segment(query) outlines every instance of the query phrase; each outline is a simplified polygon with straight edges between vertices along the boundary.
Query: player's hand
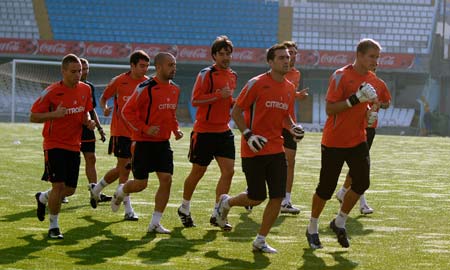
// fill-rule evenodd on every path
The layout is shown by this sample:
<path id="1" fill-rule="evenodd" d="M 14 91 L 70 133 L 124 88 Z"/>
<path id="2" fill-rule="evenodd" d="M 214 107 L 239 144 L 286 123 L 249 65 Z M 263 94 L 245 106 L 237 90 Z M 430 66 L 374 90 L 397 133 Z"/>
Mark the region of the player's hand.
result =
<path id="1" fill-rule="evenodd" d="M 378 118 L 378 113 L 375 111 L 368 111 L 367 114 L 368 127 L 372 127 L 375 122 Z"/>
<path id="2" fill-rule="evenodd" d="M 103 142 L 107 141 L 106 140 L 106 135 L 102 127 L 100 127 L 99 126 L 98 131 L 100 135 L 100 140 Z"/>
<path id="3" fill-rule="evenodd" d="M 229 88 L 229 87 L 228 83 L 226 86 L 221 89 L 217 89 L 216 92 L 220 94 L 223 99 L 227 98 L 231 96 L 233 92 L 233 90 Z"/>
<path id="4" fill-rule="evenodd" d="M 112 108 L 107 106 L 106 106 L 103 111 L 104 116 L 109 116 L 111 114 Z"/>
<path id="5" fill-rule="evenodd" d="M 159 132 L 160 130 L 159 126 L 150 126 L 145 133 L 148 135 L 152 136 L 156 136 Z"/>
<path id="6" fill-rule="evenodd" d="M 290 132 L 293 136 L 294 141 L 298 143 L 299 142 L 303 139 L 304 135 L 304 130 L 302 126 L 300 124 L 296 125 L 295 124 L 291 126 Z"/>
<path id="7" fill-rule="evenodd" d="M 86 121 L 85 124 L 86 127 L 91 130 L 94 130 L 96 126 L 96 124 L 94 120 L 90 120 L 90 119 Z"/>
<path id="8" fill-rule="evenodd" d="M 67 108 L 61 105 L 63 104 L 61 102 L 57 107 L 55 111 L 53 111 L 55 119 L 56 118 L 61 118 L 65 116 Z"/>
<path id="9" fill-rule="evenodd" d="M 246 129 L 243 134 L 244 138 L 245 138 L 250 149 L 255 153 L 259 152 L 265 145 L 266 144 L 268 140 L 264 137 L 259 135 L 255 135 L 248 129 Z"/>
<path id="10" fill-rule="evenodd" d="M 299 91 L 296 91 L 295 96 L 296 99 L 299 100 L 303 100 L 307 98 L 309 94 L 308 93 L 309 88 L 306 88 Z"/>
<path id="11" fill-rule="evenodd" d="M 363 82 L 360 86 L 357 92 L 349 97 L 346 101 L 350 108 L 351 107 L 362 102 L 372 101 L 376 100 L 377 96 L 376 91 L 373 87 L 373 86 L 368 83 Z"/>
<path id="12" fill-rule="evenodd" d="M 181 130 L 177 130 L 173 132 L 176 140 L 181 140 L 179 139 L 183 138 L 184 134 Z"/>

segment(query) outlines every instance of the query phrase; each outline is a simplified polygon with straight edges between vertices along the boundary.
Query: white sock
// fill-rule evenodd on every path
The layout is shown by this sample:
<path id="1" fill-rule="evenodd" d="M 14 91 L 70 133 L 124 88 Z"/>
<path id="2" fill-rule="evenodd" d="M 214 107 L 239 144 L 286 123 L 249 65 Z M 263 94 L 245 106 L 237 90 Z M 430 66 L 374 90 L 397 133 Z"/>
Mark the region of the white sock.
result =
<path id="1" fill-rule="evenodd" d="M 58 214 L 55 215 L 49 214 L 49 218 L 50 224 L 49 229 L 58 228 L 59 228 L 58 219 Z"/>
<path id="2" fill-rule="evenodd" d="M 94 193 L 98 195 L 105 187 L 109 185 L 104 179 L 105 178 L 101 178 L 101 179 L 96 185 L 93 190 Z"/>
<path id="3" fill-rule="evenodd" d="M 258 234 L 257 235 L 255 241 L 260 242 L 265 242 L 266 236 L 265 236 Z"/>
<path id="4" fill-rule="evenodd" d="M 128 195 L 126 195 L 123 200 L 124 207 L 125 209 L 125 213 L 133 213 L 134 211 L 134 210 L 131 203 L 130 196 Z"/>
<path id="5" fill-rule="evenodd" d="M 215 217 L 216 217 L 216 210 L 218 207 L 218 203 L 215 203 L 215 205 L 212 212 L 212 216 Z"/>
<path id="6" fill-rule="evenodd" d="M 151 225 L 156 225 L 160 224 L 160 219 L 161 221 L 162 215 L 163 213 L 155 211 L 152 216 Z"/>
<path id="7" fill-rule="evenodd" d="M 362 207 L 368 204 L 367 203 L 367 202 L 364 194 L 360 196 L 360 206 Z"/>
<path id="8" fill-rule="evenodd" d="M 343 186 L 342 186 L 340 190 L 340 192 L 342 192 L 344 194 L 349 190 Z"/>
<path id="9" fill-rule="evenodd" d="M 286 192 L 285 195 L 285 196 L 282 203 L 283 205 L 289 203 L 291 200 L 291 193 Z"/>
<path id="10" fill-rule="evenodd" d="M 51 192 L 51 189 L 48 190 L 44 192 L 41 192 L 40 196 L 39 197 L 39 201 L 44 204 L 47 204 L 48 203 L 48 199 Z"/>
<path id="11" fill-rule="evenodd" d="M 337 216 L 336 215 L 335 224 L 338 228 L 345 228 L 346 218 L 347 220 L 348 214 L 345 213 L 340 210 Z"/>
<path id="12" fill-rule="evenodd" d="M 311 217 L 310 220 L 310 222 L 308 226 L 308 233 L 310 234 L 314 234 L 318 233 L 319 223 L 319 218 L 315 218 Z"/>
<path id="13" fill-rule="evenodd" d="M 187 200 L 183 199 L 182 202 L 181 206 L 181 210 L 184 214 L 188 215 L 190 212 L 190 200 Z"/>
<path id="14" fill-rule="evenodd" d="M 122 198 L 128 195 L 129 194 L 124 193 L 123 188 L 124 184 L 119 184 L 116 191 L 117 192 L 117 196 L 122 197 Z"/>
<path id="15" fill-rule="evenodd" d="M 229 201 L 231 198 L 230 196 L 230 198 L 224 201 L 223 203 L 223 207 L 226 209 L 230 209 L 231 207 L 229 203 Z"/>

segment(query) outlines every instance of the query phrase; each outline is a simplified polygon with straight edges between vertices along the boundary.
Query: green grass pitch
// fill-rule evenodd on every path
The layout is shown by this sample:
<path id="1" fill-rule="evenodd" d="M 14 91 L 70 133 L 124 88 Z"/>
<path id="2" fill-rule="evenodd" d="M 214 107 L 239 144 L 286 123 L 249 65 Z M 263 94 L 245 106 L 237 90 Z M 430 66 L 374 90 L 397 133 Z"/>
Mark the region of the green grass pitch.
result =
<path id="1" fill-rule="evenodd" d="M 209 225 L 209 218 L 212 210 L 216 183 L 219 175 L 217 165 L 213 162 L 197 188 L 192 201 L 192 215 L 198 227 L 184 230 L 175 211 L 181 202 L 183 181 L 191 169 L 187 157 L 190 129 L 184 129 L 185 137 L 180 141 L 171 141 L 175 159 L 175 168 L 170 200 L 161 223 L 173 232 L 169 235 L 154 235 L 145 233 L 153 211 L 156 182 L 154 173 L 150 177 L 149 186 L 145 191 L 132 195 L 133 206 L 141 219 L 137 222 L 123 221 L 123 208 L 117 213 L 112 213 L 109 204 L 101 203 L 97 209 L 90 208 L 83 159 L 77 191 L 62 208 L 59 223 L 66 239 L 61 241 L 47 240 L 48 216 L 44 222 L 39 222 L 35 215 L 36 206 L 34 194 L 49 188 L 49 184 L 39 180 L 43 169 L 41 125 L 23 124 L 0 124 L 1 143 L 0 151 L 0 269 L 128 269 L 336 269 L 450 269 L 450 139 L 437 137 L 376 136 L 371 154 L 372 166 L 371 177 L 372 183 L 367 195 L 368 202 L 375 210 L 374 215 L 361 216 L 357 208 L 353 210 L 347 223 L 351 244 L 349 249 L 342 249 L 328 227 L 329 221 L 334 218 L 339 206 L 334 198 L 329 201 L 320 219 L 320 233 L 324 249 L 313 251 L 309 249 L 304 234 L 309 219 L 311 198 L 318 181 L 320 166 L 320 133 L 308 133 L 298 147 L 293 197 L 293 203 L 303 211 L 297 216 L 280 215 L 266 241 L 280 252 L 269 255 L 251 252 L 251 244 L 259 226 L 264 205 L 256 207 L 250 215 L 242 208 L 232 208 L 228 218 L 234 229 L 227 233 Z M 97 142 L 97 170 L 100 177 L 115 164 L 115 159 L 106 154 L 107 143 Z M 230 194 L 241 192 L 246 187 L 239 156 L 236 160 L 236 171 Z M 111 195 L 116 188 L 115 183 L 104 191 Z M 347 169 L 344 165 L 339 187 Z M 236 136 L 237 153 L 239 153 L 239 136 Z"/>

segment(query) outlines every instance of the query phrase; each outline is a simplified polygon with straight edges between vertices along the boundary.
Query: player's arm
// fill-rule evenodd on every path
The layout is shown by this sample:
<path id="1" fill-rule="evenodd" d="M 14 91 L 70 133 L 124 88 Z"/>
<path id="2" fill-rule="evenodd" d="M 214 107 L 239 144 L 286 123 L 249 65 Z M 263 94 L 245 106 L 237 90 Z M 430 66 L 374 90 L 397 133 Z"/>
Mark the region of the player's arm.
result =
<path id="1" fill-rule="evenodd" d="M 102 110 L 104 114 L 104 116 L 109 116 L 112 111 L 112 108 L 108 106 L 107 102 L 109 98 L 110 98 L 116 94 L 116 83 L 119 76 L 115 76 L 117 77 L 113 78 L 106 88 L 100 97 L 99 102 L 100 107 Z"/>
<path id="2" fill-rule="evenodd" d="M 99 133 L 101 137 L 101 141 L 104 142 L 106 139 L 106 135 L 101 125 L 97 114 L 95 110 L 96 109 L 94 109 L 89 112 L 91 119 L 95 122 L 95 126 L 96 126 Z"/>
<path id="3" fill-rule="evenodd" d="M 193 89 L 191 101 L 193 106 L 204 106 L 209 105 L 218 101 L 222 99 L 229 98 L 232 94 L 232 89 L 230 89 L 228 85 L 220 89 L 213 89 L 210 94 L 211 83 L 208 74 L 204 74 L 200 73 L 198 76 Z"/>
<path id="4" fill-rule="evenodd" d="M 46 112 L 34 112 L 32 111 L 30 115 L 30 122 L 35 123 L 41 123 L 52 120 L 64 117 L 66 113 L 66 108 L 60 103 L 54 111 Z"/>

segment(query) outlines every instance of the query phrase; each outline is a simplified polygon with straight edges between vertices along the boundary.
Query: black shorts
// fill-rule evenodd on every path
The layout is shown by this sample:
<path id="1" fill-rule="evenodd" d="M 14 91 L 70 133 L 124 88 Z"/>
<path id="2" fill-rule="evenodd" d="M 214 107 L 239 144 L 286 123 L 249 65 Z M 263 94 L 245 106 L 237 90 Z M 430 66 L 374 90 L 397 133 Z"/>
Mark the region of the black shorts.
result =
<path id="1" fill-rule="evenodd" d="M 297 142 L 294 141 L 293 136 L 287 129 L 283 129 L 282 134 L 282 135 L 284 139 L 284 147 L 293 150 L 297 150 Z"/>
<path id="2" fill-rule="evenodd" d="M 261 201 L 267 199 L 266 182 L 269 192 L 269 198 L 281 198 L 285 197 L 287 176 L 287 162 L 284 153 L 278 153 L 278 154 L 259 156 L 248 158 L 242 158 L 242 169 L 245 174 L 247 183 L 247 193 L 249 199 Z"/>
<path id="3" fill-rule="evenodd" d="M 43 180 L 47 180 L 53 183 L 64 182 L 66 186 L 76 188 L 78 180 L 80 163 L 80 152 L 71 151 L 57 148 L 44 151 L 45 161 L 45 172 L 43 176 L 42 175 Z"/>
<path id="4" fill-rule="evenodd" d="M 221 133 L 205 133 L 191 132 L 190 147 L 188 156 L 191 163 L 197 164 L 201 166 L 208 166 L 214 157 L 222 157 L 231 159 L 235 160 L 235 152 L 234 135 L 231 130 Z"/>
<path id="5" fill-rule="evenodd" d="M 81 152 L 85 153 L 86 152 L 91 152 L 95 153 L 95 140 L 96 140 L 94 131 L 89 129 L 85 126 L 83 125 L 81 141 Z"/>
<path id="6" fill-rule="evenodd" d="M 368 147 L 366 142 L 364 142 L 352 148 L 332 148 L 322 145 L 321 150 L 321 166 L 319 183 L 316 189 L 316 194 L 321 198 L 325 200 L 329 200 L 334 192 L 344 163 L 345 161 L 350 169 L 349 173 L 352 178 L 352 184 L 351 189 L 358 194 L 361 195 L 367 190 L 370 184 L 370 160 Z"/>
<path id="7" fill-rule="evenodd" d="M 122 136 L 111 136 L 110 139 L 108 149 L 108 154 L 110 154 L 114 153 L 114 156 L 120 158 L 131 158 L 131 138 Z"/>
<path id="8" fill-rule="evenodd" d="M 173 152 L 171 149 L 169 141 L 162 142 L 135 142 L 133 155 L 132 162 L 132 171 L 135 179 L 148 179 L 149 173 L 156 172 L 160 172 L 173 174 Z"/>
<path id="9" fill-rule="evenodd" d="M 376 133 L 375 128 L 366 128 L 366 133 L 368 148 L 370 150 Z"/>

